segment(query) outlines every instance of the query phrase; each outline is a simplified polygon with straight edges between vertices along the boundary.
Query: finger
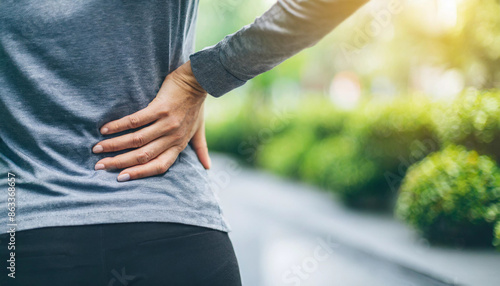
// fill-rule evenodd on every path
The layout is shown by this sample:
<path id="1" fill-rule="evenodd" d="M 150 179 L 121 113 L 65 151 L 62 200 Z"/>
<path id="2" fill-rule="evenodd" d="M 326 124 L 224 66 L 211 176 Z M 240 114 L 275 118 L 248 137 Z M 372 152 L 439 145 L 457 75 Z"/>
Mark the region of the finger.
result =
<path id="1" fill-rule="evenodd" d="M 206 169 L 210 169 L 211 165 L 211 160 L 209 156 L 208 150 L 205 133 L 205 126 L 204 122 L 202 122 L 191 140 L 191 144 L 204 168 Z"/>
<path id="2" fill-rule="evenodd" d="M 150 142 L 164 135 L 165 131 L 165 127 L 164 129 L 158 121 L 154 124 L 146 127 L 138 131 L 102 141 L 96 144 L 92 149 L 93 153 L 113 152 L 131 148 L 137 148 L 141 147 Z"/>
<path id="3" fill-rule="evenodd" d="M 111 134 L 119 132 L 130 129 L 134 129 L 147 124 L 159 118 L 159 116 L 152 104 L 147 107 L 132 114 L 126 116 L 120 119 L 109 122 L 103 125 L 100 130 L 101 134 Z"/>
<path id="4" fill-rule="evenodd" d="M 122 154 L 112 157 L 103 158 L 96 163 L 94 169 L 97 170 L 102 170 L 104 169 L 109 170 L 118 169 L 122 169 L 133 166 L 147 163 L 156 158 L 160 154 L 167 150 L 174 145 L 174 140 L 168 136 L 164 136 L 138 149 Z"/>
<path id="5" fill-rule="evenodd" d="M 118 175 L 117 180 L 120 182 L 153 176 L 165 173 L 172 165 L 175 161 L 182 150 L 182 148 L 178 147 L 172 147 L 161 154 L 153 160 L 143 165 L 140 165 L 125 169 Z"/>

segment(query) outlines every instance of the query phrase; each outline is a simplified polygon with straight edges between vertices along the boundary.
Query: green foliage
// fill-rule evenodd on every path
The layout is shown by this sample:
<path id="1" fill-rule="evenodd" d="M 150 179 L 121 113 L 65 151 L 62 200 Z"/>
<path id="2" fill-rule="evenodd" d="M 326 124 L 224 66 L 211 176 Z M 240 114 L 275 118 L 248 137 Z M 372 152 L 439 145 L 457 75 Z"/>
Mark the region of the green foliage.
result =
<path id="1" fill-rule="evenodd" d="M 495 162 L 486 156 L 480 156 L 476 151 L 467 151 L 463 146 L 449 145 L 443 150 L 427 157 L 419 163 L 412 166 L 406 176 L 402 185 L 396 207 L 396 215 L 415 227 L 433 242 L 448 242 L 469 245 L 490 243 L 493 226 L 491 220 L 491 207 L 500 202 L 500 174 Z"/>
<path id="2" fill-rule="evenodd" d="M 394 166 L 400 163 L 402 158 L 407 159 L 411 157 L 416 157 L 420 159 L 426 155 L 427 149 L 438 149 L 437 143 L 434 140 L 432 121 L 428 115 L 428 111 L 432 107 L 426 98 L 418 97 L 410 97 L 397 99 L 390 103 L 370 103 L 353 117 L 353 119 L 348 126 L 347 131 L 356 137 L 365 140 L 363 151 L 365 155 L 379 162 L 381 167 L 388 170 L 394 169 Z M 413 143 L 419 143 L 415 141 L 418 140 L 428 145 L 417 149 L 410 148 Z"/>
<path id="3" fill-rule="evenodd" d="M 246 111 L 235 114 L 231 110 L 228 117 L 218 113 L 218 118 L 207 123 L 207 139 L 211 150 L 228 152 L 276 173 L 282 175 L 306 180 L 337 193 L 348 203 L 353 206 L 376 208 L 390 208 L 400 182 L 404 176 L 408 166 L 424 157 L 429 153 L 439 148 L 431 130 L 432 124 L 428 115 L 429 103 L 424 98 L 406 97 L 390 102 L 372 102 L 352 111 L 340 111 L 326 100 L 308 101 L 287 112 L 275 114 L 265 108 L 248 108 L 254 104 L 244 104 Z"/>
<path id="4" fill-rule="evenodd" d="M 297 129 L 292 129 L 275 137 L 268 143 L 263 145 L 257 156 L 258 164 L 259 165 L 278 174 L 291 177 L 297 176 L 297 171 L 303 160 L 304 154 L 315 141 L 314 133 L 309 129 L 305 128 Z"/>
<path id="5" fill-rule="evenodd" d="M 499 203 L 491 205 L 488 209 L 485 215 L 485 219 L 490 222 L 500 221 L 500 201 Z"/>
<path id="6" fill-rule="evenodd" d="M 284 108 L 278 108 L 274 109 L 266 106 L 254 98 L 250 98 L 239 104 L 241 106 L 236 108 L 234 102 L 229 105 L 218 106 L 220 110 L 216 110 L 216 113 L 211 116 L 207 116 L 206 127 L 207 130 L 206 135 L 209 150 L 218 151 L 232 154 L 250 164 L 255 164 L 257 159 L 256 157 L 260 150 L 270 142 L 276 136 L 289 130 L 294 113 Z"/>
<path id="7" fill-rule="evenodd" d="M 387 7 L 386 3 L 374 3 L 372 10 L 362 9 L 342 24 L 313 48 L 305 50 L 272 70 L 253 79 L 241 89 L 253 102 L 243 104 L 237 109 L 233 104 L 207 122 L 207 138 L 210 149 L 231 153 L 251 164 L 256 163 L 260 166 L 282 175 L 305 180 L 335 192 L 349 204 L 363 207 L 385 205 L 393 199 L 409 167 L 430 153 L 450 144 L 462 145 L 481 154 L 486 154 L 500 161 L 500 91 L 466 92 L 454 101 L 431 105 L 428 101 L 421 98 L 403 97 L 391 103 L 370 103 L 350 112 L 341 112 L 326 102 L 301 102 L 299 107 L 286 115 L 275 114 L 266 108 L 276 97 L 291 101 L 310 91 L 323 91 L 327 89 L 335 75 L 342 70 L 352 71 L 359 78 L 364 98 L 420 91 L 434 95 L 451 94 L 448 86 L 439 86 L 440 78 L 429 76 L 428 70 L 438 70 L 437 74 L 448 71 L 458 74 L 457 87 L 470 86 L 481 89 L 498 87 L 500 82 L 500 2 L 496 0 L 466 0 L 457 2 L 456 23 L 447 23 L 448 19 L 441 18 L 438 5 L 426 5 L 417 1 L 405 1 L 400 13 L 392 14 L 389 25 L 373 36 L 359 35 L 376 22 L 375 15 Z M 197 50 L 216 43 L 224 37 L 252 21 L 272 4 L 268 1 L 242 1 L 236 5 L 233 1 L 206 0 L 201 2 L 197 32 Z M 429 235 L 433 233 L 457 233 L 467 238 L 466 232 L 497 221 L 496 242 L 500 246 L 500 207 L 498 203 L 481 210 L 477 198 L 468 203 L 462 200 L 451 208 L 456 208 L 454 217 L 461 217 L 460 222 L 448 223 L 452 215 L 445 211 L 434 211 L 443 215 L 431 221 L 425 219 L 419 227 Z M 477 182 L 489 171 L 470 162 L 461 163 L 446 151 L 452 157 L 444 161 L 460 170 L 459 181 L 451 181 L 451 175 L 443 174 L 444 166 L 433 167 L 437 182 L 432 185 L 430 174 L 420 174 L 424 167 L 414 167 L 405 180 L 411 181 L 410 177 L 423 178 L 422 186 L 434 186 L 428 191 L 422 190 L 423 204 L 416 202 L 416 195 L 400 199 L 400 210 L 403 200 L 417 210 L 422 209 L 429 196 L 441 201 L 440 192 L 451 192 L 456 200 L 461 197 L 445 186 L 468 186 L 473 191 L 469 196 L 477 195 Z M 487 214 L 475 224 L 465 215 L 470 209 Z M 429 216 L 434 212 L 415 214 L 412 207 L 411 217 Z M 446 5 L 447 15 L 453 15 L 454 7 Z M 453 204 L 446 196 L 446 204 L 440 203 L 439 208 Z M 477 168 L 468 171 L 462 166 L 473 166 Z M 424 20 L 419 15 L 431 15 Z M 421 162 L 418 166 L 432 164 Z M 344 46 L 351 46 L 346 53 Z"/>
<path id="8" fill-rule="evenodd" d="M 324 100 L 322 101 L 314 101 L 308 102 L 292 113 L 281 133 L 276 132 L 274 137 L 268 142 L 262 145 L 257 155 L 258 164 L 262 167 L 284 176 L 295 177 L 299 176 L 299 168 L 302 164 L 306 154 L 312 146 L 323 139 L 340 133 L 347 119 L 347 114 L 338 110 Z"/>
<path id="9" fill-rule="evenodd" d="M 471 148 L 487 147 L 493 150 L 489 139 L 499 133 L 496 126 L 496 92 L 483 93 L 483 97 L 466 95 L 458 99 L 463 104 L 451 103 L 451 107 L 432 105 L 428 100 L 417 97 L 404 97 L 388 102 L 372 102 L 352 111 L 340 111 L 326 101 L 316 101 L 300 103 L 293 109 L 277 113 L 267 108 L 256 108 L 256 102 L 243 103 L 241 109 L 222 108 L 222 112 L 207 122 L 207 136 L 210 149 L 232 153 L 250 163 L 254 163 L 275 173 L 316 184 L 335 193 L 349 205 L 364 208 L 390 208 L 396 199 L 401 182 L 404 178 L 396 208 L 397 215 L 420 230 L 430 241 L 466 244 L 491 243 L 494 223 L 500 221 L 500 176 L 494 161 L 464 147 L 458 147 L 449 142 L 467 142 L 458 130 L 469 130 L 463 134 L 472 134 L 475 141 Z M 432 152 L 439 151 L 442 143 L 446 147 L 443 151 L 427 156 Z M 495 243 L 500 244 L 497 230 Z"/>
<path id="10" fill-rule="evenodd" d="M 345 124 L 349 121 L 352 114 L 349 112 L 339 110 L 328 101 L 324 99 L 322 100 L 309 101 L 304 101 L 295 112 L 290 120 L 289 129 L 308 129 L 312 131 L 316 139 L 319 140 L 339 134 L 343 131 Z"/>
<path id="11" fill-rule="evenodd" d="M 494 230 L 494 234 L 493 245 L 497 247 L 500 251 L 500 202 L 496 204 L 495 204 L 490 207 L 489 208 L 486 215 L 486 220 L 490 222 L 496 222 L 496 225 Z"/>
<path id="12" fill-rule="evenodd" d="M 469 84 L 481 88 L 498 88 L 498 81 L 500 77 L 500 19 L 498 16 L 500 13 L 500 2 L 497 0 L 466 0 L 463 4 L 458 16 L 461 20 L 457 26 L 460 30 L 453 34 L 453 43 L 449 43 L 447 48 L 449 52 L 448 57 L 443 58 L 443 62 L 451 61 L 452 58 L 455 58 L 454 62 L 458 62 L 462 65 L 458 66 L 463 71 Z"/>
<path id="13" fill-rule="evenodd" d="M 432 124 L 427 112 L 429 107 L 427 100 L 415 97 L 397 99 L 390 103 L 369 103 L 365 107 L 353 112 L 343 131 L 350 141 L 348 148 L 332 148 L 331 152 L 339 153 L 335 158 L 336 171 L 332 173 L 340 176 L 331 175 L 332 180 L 336 180 L 336 184 L 326 184 L 329 188 L 339 193 L 350 205 L 362 207 L 377 208 L 390 208 L 394 200 L 399 185 L 409 166 L 439 148 L 432 131 Z M 344 142 L 340 145 L 348 146 Z"/>
<path id="14" fill-rule="evenodd" d="M 208 121 L 206 123 L 206 127 L 208 131 L 206 135 L 208 146 L 210 150 L 225 152 L 230 153 L 241 159 L 245 160 L 249 163 L 253 163 L 256 151 L 260 144 L 258 134 L 262 128 L 260 120 L 253 120 L 249 113 L 242 110 L 240 113 L 230 112 L 223 119 Z"/>
<path id="15" fill-rule="evenodd" d="M 448 104 L 444 103 L 440 108 L 435 108 L 434 116 L 435 128 L 440 138 L 443 143 L 453 143 L 463 145 L 471 149 L 493 157 L 500 162 L 500 151 L 497 147 L 500 143 L 500 91 L 494 91 L 480 92 L 476 91 L 470 91 L 464 93 L 454 101 Z"/>
<path id="16" fill-rule="evenodd" d="M 372 103 L 350 112 L 340 111 L 325 101 L 302 104 L 292 115 L 282 133 L 278 133 L 258 149 L 257 158 L 258 165 L 279 174 L 305 180 L 337 193 L 344 201 L 353 206 L 373 208 L 390 208 L 400 182 L 410 164 L 419 160 L 438 148 L 431 131 L 432 124 L 428 115 L 428 102 L 421 98 L 408 97 L 388 103 Z"/>
<path id="17" fill-rule="evenodd" d="M 498 222 L 497 223 L 495 229 L 495 233 L 494 244 L 496 247 L 500 249 L 500 221 Z"/>
<path id="18" fill-rule="evenodd" d="M 359 143 L 351 136 L 340 135 L 328 138 L 317 143 L 308 151 L 304 161 L 300 168 L 300 175 L 305 180 L 331 190 L 339 194 L 346 202 L 350 202 L 362 200 L 365 202 L 372 200 L 370 194 L 373 190 L 365 187 L 373 184 L 375 174 L 377 173 L 376 166 L 373 162 L 361 156 Z"/>

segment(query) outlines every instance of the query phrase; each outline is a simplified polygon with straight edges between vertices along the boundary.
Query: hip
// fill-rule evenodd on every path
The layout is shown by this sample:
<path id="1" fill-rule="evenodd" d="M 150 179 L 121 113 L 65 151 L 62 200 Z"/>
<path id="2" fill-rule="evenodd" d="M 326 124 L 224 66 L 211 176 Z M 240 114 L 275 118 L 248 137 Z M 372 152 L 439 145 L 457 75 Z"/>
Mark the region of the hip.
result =
<path id="1" fill-rule="evenodd" d="M 87 225 L 40 228 L 16 232 L 15 245 L 14 278 L 6 276 L 10 272 L 8 258 L 12 250 L 8 250 L 9 234 L 0 235 L 1 246 L 0 251 L 2 264 L 0 278 L 0 284 L 15 285 L 241 285 L 238 265 L 231 242 L 226 232 L 203 227 L 174 223 L 152 222 L 124 223 Z"/>

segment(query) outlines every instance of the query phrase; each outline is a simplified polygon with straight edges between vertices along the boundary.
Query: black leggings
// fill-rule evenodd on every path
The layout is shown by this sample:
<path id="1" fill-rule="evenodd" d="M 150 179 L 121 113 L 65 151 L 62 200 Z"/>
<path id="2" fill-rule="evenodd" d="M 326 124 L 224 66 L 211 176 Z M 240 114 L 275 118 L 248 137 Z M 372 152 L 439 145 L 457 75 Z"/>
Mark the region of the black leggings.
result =
<path id="1" fill-rule="evenodd" d="M 241 285 L 239 269 L 232 245 L 227 233 L 207 228 L 173 223 L 126 223 L 55 227 L 51 227 L 20 231 L 15 234 L 15 279 L 9 278 L 7 266 L 10 252 L 7 248 L 8 236 L 4 234 L 0 236 L 0 285 L 13 285 L 40 286 L 45 285 L 60 286 L 134 286 L 145 285 L 149 286 L 164 285 L 205 285 L 232 286 Z"/>

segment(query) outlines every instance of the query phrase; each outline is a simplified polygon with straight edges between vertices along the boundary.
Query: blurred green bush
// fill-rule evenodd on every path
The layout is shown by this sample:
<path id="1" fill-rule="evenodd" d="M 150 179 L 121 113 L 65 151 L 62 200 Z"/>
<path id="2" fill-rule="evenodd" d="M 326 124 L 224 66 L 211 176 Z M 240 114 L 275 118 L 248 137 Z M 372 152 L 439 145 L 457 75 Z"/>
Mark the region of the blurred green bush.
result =
<path id="1" fill-rule="evenodd" d="M 428 154 L 439 149 L 439 143 L 434 134 L 432 122 L 428 112 L 430 106 L 427 98 L 417 97 L 406 97 L 393 100 L 389 103 L 385 102 L 370 102 L 352 114 L 344 129 L 343 133 L 351 137 L 354 146 L 350 148 L 352 160 L 347 160 L 348 153 L 342 154 L 345 159 L 335 163 L 337 167 L 337 172 L 343 172 L 340 170 L 354 170 L 343 174 L 348 183 L 343 185 L 339 183 L 332 190 L 340 192 L 347 203 L 354 206 L 391 209 L 400 184 L 409 166 L 423 158 Z M 370 171 L 361 177 L 355 170 Z M 331 152 L 338 152 L 333 148 Z"/>
<path id="2" fill-rule="evenodd" d="M 374 162 L 362 156 L 361 147 L 358 141 L 354 137 L 346 135 L 338 135 L 326 139 L 316 143 L 306 154 L 303 163 L 300 167 L 300 175 L 302 179 L 315 184 L 339 194 L 344 201 L 351 204 L 358 202 L 363 201 L 364 206 L 373 206 L 375 201 L 377 205 L 379 201 L 374 192 L 374 179 L 377 173 L 377 167 Z"/>
<path id="3" fill-rule="evenodd" d="M 397 216 L 420 230 L 426 238 L 433 242 L 442 243 L 452 243 L 462 245 L 482 245 L 491 243 L 491 239 L 493 232 L 493 222 L 489 220 L 498 215 L 491 213 L 492 209 L 500 200 L 500 173 L 493 160 L 474 151 L 467 151 L 464 146 L 449 145 L 443 150 L 429 156 L 419 163 L 412 166 L 406 176 L 402 185 L 396 207 Z"/>
<path id="4" fill-rule="evenodd" d="M 489 221 L 496 221 L 496 225 L 494 231 L 494 236 L 493 245 L 497 247 L 500 251 L 500 202 L 489 208 L 487 213 L 486 218 Z"/>
<path id="5" fill-rule="evenodd" d="M 262 117 L 254 116 L 249 109 L 242 109 L 240 110 L 230 110 L 224 114 L 220 114 L 220 117 L 216 120 L 208 120 L 206 123 L 206 128 L 208 131 L 206 135 L 208 146 L 210 150 L 230 153 L 249 164 L 253 164 L 255 158 L 255 154 L 260 145 L 262 140 L 259 136 L 259 131 L 265 127 Z"/>
<path id="6" fill-rule="evenodd" d="M 498 222 L 497 223 L 495 229 L 495 235 L 494 244 L 499 250 L 500 248 L 500 221 Z"/>
<path id="7" fill-rule="evenodd" d="M 431 152 L 439 149 L 439 144 L 433 133 L 433 125 L 429 113 L 430 103 L 425 97 L 406 97 L 382 102 L 371 102 L 351 111 L 340 111 L 326 100 L 308 100 L 286 114 L 273 115 L 272 112 L 265 112 L 265 108 L 253 108 L 254 112 L 244 111 L 213 123 L 207 122 L 207 137 L 210 149 L 231 153 L 252 163 L 281 175 L 311 182 L 338 194 L 347 204 L 358 207 L 391 209 L 399 186 L 408 167 Z M 273 127 L 277 116 L 281 124 L 280 128 Z"/>
<path id="8" fill-rule="evenodd" d="M 438 149 L 438 144 L 432 132 L 432 123 L 428 114 L 428 101 L 423 98 L 409 97 L 388 102 L 371 102 L 342 116 L 343 120 L 335 120 L 343 125 L 336 128 L 325 129 L 320 137 L 316 131 L 316 140 L 306 150 L 300 149 L 302 161 L 297 162 L 299 170 L 298 177 L 321 186 L 338 194 L 348 205 L 365 208 L 391 209 L 398 187 L 409 165 L 419 160 L 429 153 Z M 281 152 L 277 146 L 273 151 L 275 156 L 284 157 L 289 156 L 287 152 Z M 330 118 L 339 118 L 339 114 L 332 111 Z M 310 123 L 304 129 L 315 126 L 310 118 Z M 316 114 L 307 114 L 314 119 Z M 326 118 L 322 118 L 317 122 L 324 122 Z M 269 154 L 262 152 L 262 156 Z"/>
<path id="9" fill-rule="evenodd" d="M 490 155 L 498 162 L 500 162 L 500 148 L 496 147 L 500 144 L 500 91 L 481 91 L 471 90 L 465 92 L 454 101 L 442 103 L 433 109 L 433 117 L 436 131 L 443 143 L 453 143 L 463 145 L 471 150 L 475 150 L 482 154 Z"/>
<path id="10" fill-rule="evenodd" d="M 314 132 L 312 130 L 305 128 L 299 128 L 295 129 L 292 129 L 275 137 L 268 143 L 262 146 L 257 155 L 257 161 L 258 165 L 272 171 L 277 174 L 285 176 L 294 177 L 298 177 L 298 169 L 302 164 L 306 152 L 315 142 Z"/>
<path id="11" fill-rule="evenodd" d="M 341 133 L 347 119 L 347 113 L 335 109 L 331 104 L 327 104 L 323 101 L 310 101 L 291 114 L 291 118 L 287 121 L 287 125 L 283 128 L 281 133 L 275 132 L 274 136 L 267 142 L 263 144 L 256 155 L 258 165 L 269 170 L 281 175 L 296 178 L 302 178 L 299 170 L 302 166 L 308 152 L 314 145 L 329 137 Z"/>
<path id="12" fill-rule="evenodd" d="M 491 243 L 494 223 L 500 221 L 499 173 L 495 161 L 479 154 L 487 154 L 497 158 L 500 153 L 495 147 L 500 135 L 500 93 L 495 91 L 483 92 L 468 91 L 449 102 L 431 102 L 427 97 L 411 96 L 400 97 L 388 100 L 366 102 L 354 110 L 344 111 L 338 109 L 325 99 L 300 101 L 290 109 L 282 112 L 275 112 L 255 100 L 237 109 L 228 108 L 207 122 L 207 138 L 210 149 L 233 154 L 249 163 L 269 170 L 277 174 L 317 185 L 336 194 L 348 205 L 361 208 L 392 210 L 397 199 L 396 214 L 420 231 L 432 241 L 468 245 Z M 500 247 L 500 226 L 496 227 L 494 243 Z"/>

